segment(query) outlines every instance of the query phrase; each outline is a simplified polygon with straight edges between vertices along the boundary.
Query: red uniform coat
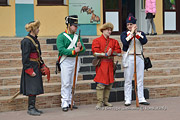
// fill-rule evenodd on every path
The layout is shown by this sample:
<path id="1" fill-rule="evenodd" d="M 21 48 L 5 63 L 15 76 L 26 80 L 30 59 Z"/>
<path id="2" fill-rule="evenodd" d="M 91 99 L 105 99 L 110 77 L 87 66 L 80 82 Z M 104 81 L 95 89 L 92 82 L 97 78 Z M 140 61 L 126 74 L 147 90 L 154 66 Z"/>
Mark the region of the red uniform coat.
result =
<path id="1" fill-rule="evenodd" d="M 94 79 L 95 82 L 102 83 L 108 85 L 109 85 L 109 84 L 114 82 L 114 63 L 113 59 L 103 59 L 105 58 L 101 59 L 101 63 L 99 67 L 98 65 L 96 68 L 96 75 Z M 107 53 L 107 52 L 111 47 L 112 51 L 112 54 L 114 53 L 113 52 L 120 53 L 121 53 L 121 49 L 117 40 L 109 38 L 107 39 L 103 36 L 105 35 L 101 35 L 101 37 L 94 39 L 92 45 L 92 50 L 93 54 L 96 53 Z M 107 49 L 105 51 L 105 49 L 107 45 Z M 112 56 L 114 56 L 112 55 L 110 55 Z"/>

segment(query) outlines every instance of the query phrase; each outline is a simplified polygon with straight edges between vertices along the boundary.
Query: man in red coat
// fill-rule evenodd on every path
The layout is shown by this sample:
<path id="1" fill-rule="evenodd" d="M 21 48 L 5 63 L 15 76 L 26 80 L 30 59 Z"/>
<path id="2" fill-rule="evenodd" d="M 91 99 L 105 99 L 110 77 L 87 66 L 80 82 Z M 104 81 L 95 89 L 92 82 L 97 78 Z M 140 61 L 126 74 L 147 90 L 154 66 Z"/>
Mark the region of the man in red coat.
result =
<path id="1" fill-rule="evenodd" d="M 100 30 L 102 33 L 103 34 L 99 37 L 93 40 L 92 47 L 92 49 L 93 55 L 100 59 L 100 65 L 97 65 L 96 68 L 96 75 L 94 79 L 94 80 L 97 84 L 96 91 L 97 89 L 97 98 L 98 102 L 96 107 L 99 108 L 103 106 L 104 105 L 110 107 L 113 105 L 108 102 L 109 98 L 110 91 L 114 82 L 114 56 L 116 55 L 120 55 L 121 51 L 121 49 L 117 40 L 108 37 L 110 36 L 112 32 L 114 27 L 112 23 L 106 23 L 101 26 Z"/>

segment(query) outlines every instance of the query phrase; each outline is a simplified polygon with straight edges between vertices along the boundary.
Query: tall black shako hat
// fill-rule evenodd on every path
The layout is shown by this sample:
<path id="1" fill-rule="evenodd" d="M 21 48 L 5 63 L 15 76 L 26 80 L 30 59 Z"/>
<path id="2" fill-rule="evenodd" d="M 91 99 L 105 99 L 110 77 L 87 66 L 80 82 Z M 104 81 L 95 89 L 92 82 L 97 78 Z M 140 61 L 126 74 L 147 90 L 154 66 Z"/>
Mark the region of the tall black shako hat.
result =
<path id="1" fill-rule="evenodd" d="M 73 25 L 78 26 L 78 16 L 76 15 L 69 15 L 71 16 L 66 16 L 65 18 L 65 22 L 68 27 L 68 24 L 70 24 L 70 26 Z"/>
<path id="2" fill-rule="evenodd" d="M 129 13 L 127 20 L 126 18 L 126 23 L 131 23 L 136 24 L 136 20 L 137 20 L 133 15 L 132 13 Z"/>

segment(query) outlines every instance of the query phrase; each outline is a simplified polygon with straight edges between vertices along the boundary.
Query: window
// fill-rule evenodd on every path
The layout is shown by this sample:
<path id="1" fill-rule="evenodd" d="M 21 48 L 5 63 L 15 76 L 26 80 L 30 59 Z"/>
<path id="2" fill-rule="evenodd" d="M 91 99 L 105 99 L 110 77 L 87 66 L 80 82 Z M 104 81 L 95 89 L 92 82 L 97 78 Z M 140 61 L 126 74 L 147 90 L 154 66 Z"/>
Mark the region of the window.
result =
<path id="1" fill-rule="evenodd" d="M 115 10 L 119 9 L 119 0 L 112 0 L 114 1 L 110 0 L 105 0 L 105 9 L 107 10 L 111 10 L 114 9 L 112 10 L 116 9 Z"/>
<path id="2" fill-rule="evenodd" d="M 50 6 L 55 5 L 53 6 L 58 5 L 64 5 L 64 0 L 38 0 L 37 3 L 37 5 L 42 6 Z"/>
<path id="3" fill-rule="evenodd" d="M 176 0 L 164 0 L 164 4 L 166 4 L 164 6 L 165 10 L 175 10 L 176 8 Z"/>
<path id="4" fill-rule="evenodd" d="M 0 0 L 0 6 L 7 6 L 8 4 L 8 0 Z"/>

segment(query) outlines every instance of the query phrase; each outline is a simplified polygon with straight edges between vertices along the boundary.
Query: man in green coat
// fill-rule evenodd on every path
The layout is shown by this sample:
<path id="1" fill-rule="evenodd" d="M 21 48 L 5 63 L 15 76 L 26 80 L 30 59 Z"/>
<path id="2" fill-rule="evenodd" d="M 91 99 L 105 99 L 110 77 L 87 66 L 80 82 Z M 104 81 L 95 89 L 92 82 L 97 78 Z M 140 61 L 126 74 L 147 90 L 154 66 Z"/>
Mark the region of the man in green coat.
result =
<path id="1" fill-rule="evenodd" d="M 80 53 L 85 52 L 86 48 L 84 46 L 81 38 L 80 37 L 80 42 L 78 42 L 78 35 L 76 34 L 78 23 L 78 16 L 76 15 L 73 15 L 65 17 L 67 28 L 66 30 L 58 35 L 56 43 L 57 44 L 57 48 L 59 52 L 59 56 L 61 57 L 60 61 L 61 75 L 61 103 L 62 110 L 65 112 L 68 111 L 68 107 L 69 109 L 71 105 L 72 93 L 71 95 L 73 82 L 75 66 L 76 58 L 77 53 Z M 78 60 L 77 68 L 76 79 L 77 80 L 78 73 L 79 67 L 79 61 L 81 60 Z M 73 109 L 77 109 L 77 107 L 73 105 Z"/>

